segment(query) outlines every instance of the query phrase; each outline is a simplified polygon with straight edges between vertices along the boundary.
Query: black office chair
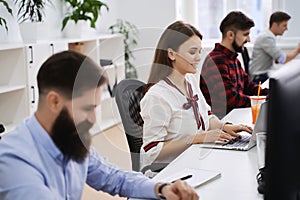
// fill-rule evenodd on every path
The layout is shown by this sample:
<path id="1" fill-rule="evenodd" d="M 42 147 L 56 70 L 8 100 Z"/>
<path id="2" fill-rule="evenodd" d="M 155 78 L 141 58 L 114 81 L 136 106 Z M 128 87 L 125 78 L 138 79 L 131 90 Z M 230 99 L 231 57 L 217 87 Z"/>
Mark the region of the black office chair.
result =
<path id="1" fill-rule="evenodd" d="M 242 53 L 241 53 L 242 55 L 244 67 L 245 72 L 248 74 L 249 74 L 249 65 L 250 57 L 248 51 L 246 47 L 244 47 Z"/>
<path id="2" fill-rule="evenodd" d="M 131 152 L 132 170 L 136 171 L 140 171 L 140 149 L 143 143 L 143 120 L 140 114 L 140 101 L 143 97 L 145 93 L 146 84 L 138 80 L 134 79 L 125 79 L 120 81 L 115 90 L 115 98 L 119 111 L 125 132 L 130 151 Z M 145 167 L 141 170 L 143 173 L 149 169 L 154 172 L 158 172 L 168 164 L 162 163 L 155 163 Z"/>

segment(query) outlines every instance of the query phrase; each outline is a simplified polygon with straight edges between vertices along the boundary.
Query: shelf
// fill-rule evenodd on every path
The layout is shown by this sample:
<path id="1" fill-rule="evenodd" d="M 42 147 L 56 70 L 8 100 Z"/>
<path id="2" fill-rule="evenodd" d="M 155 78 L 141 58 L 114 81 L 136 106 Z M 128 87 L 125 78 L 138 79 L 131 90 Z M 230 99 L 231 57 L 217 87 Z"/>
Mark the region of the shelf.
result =
<path id="1" fill-rule="evenodd" d="M 121 37 L 123 35 L 119 34 L 89 34 L 91 35 L 81 37 L 73 38 L 68 38 L 64 37 L 51 39 L 51 41 L 58 42 L 65 42 L 69 43 L 82 42 L 86 42 L 96 40 L 101 40 L 112 39 L 117 37 Z M 43 42 L 50 42 L 46 40 L 47 41 L 40 41 Z"/>
<path id="2" fill-rule="evenodd" d="M 114 66 L 116 65 L 112 64 L 110 65 L 100 66 L 103 67 L 104 70 L 113 69 L 116 67 Z M 117 66 L 118 66 L 118 65 L 117 64 Z"/>
<path id="3" fill-rule="evenodd" d="M 90 134 L 93 135 L 94 135 L 101 132 L 101 130 L 98 124 L 99 123 L 95 123 L 94 125 L 90 130 Z"/>
<path id="4" fill-rule="evenodd" d="M 98 39 L 103 40 L 104 38 L 104 40 L 108 39 L 112 39 L 118 37 L 124 38 L 123 37 L 123 35 L 118 33 L 114 33 L 116 34 L 102 34 L 98 35 Z"/>
<path id="5" fill-rule="evenodd" d="M 117 119 L 109 119 L 111 120 L 106 120 L 101 123 L 101 130 L 103 131 L 114 126 L 115 125 L 121 122 L 121 120 Z"/>
<path id="6" fill-rule="evenodd" d="M 116 68 L 112 65 L 103 68 L 106 72 L 111 81 L 110 87 L 113 87 L 115 82 L 115 75 L 117 75 L 117 81 L 124 79 L 125 73 L 124 48 L 123 35 L 119 34 L 97 34 L 87 35 L 77 38 L 51 38 L 48 40 L 39 40 L 35 43 L 32 43 L 29 49 L 29 44 L 21 43 L 12 43 L 2 44 L 0 48 L 0 62 L 2 67 L 0 71 L 1 76 L 0 83 L 0 123 L 3 123 L 6 129 L 3 135 L 10 131 L 25 118 L 29 116 L 35 111 L 37 106 L 38 92 L 36 77 L 38 71 L 43 62 L 50 56 L 59 51 L 68 50 L 68 43 L 73 43 L 80 42 L 84 43 L 82 53 L 88 56 L 98 64 L 101 59 L 110 59 L 116 64 Z M 115 101 L 110 95 L 106 86 L 104 84 L 101 99 L 102 101 L 96 112 L 98 121 L 96 125 L 90 130 L 93 135 L 101 132 L 121 122 Z M 34 96 L 36 101 L 31 101 Z"/>
<path id="7" fill-rule="evenodd" d="M 97 122 L 94 126 L 90 131 L 91 135 L 95 135 L 101 133 L 101 132 L 106 130 L 120 123 L 122 121 L 118 119 L 108 119 L 110 120 L 106 120 L 102 122 L 101 122 L 100 126 Z"/>
<path id="8" fill-rule="evenodd" d="M 0 94 L 11 92 L 21 90 L 26 88 L 26 86 L 24 85 L 19 85 L 15 86 L 0 86 Z"/>
<path id="9" fill-rule="evenodd" d="M 24 46 L 24 44 L 22 43 L 1 43 L 0 47 L 0 51 L 5 50 L 10 50 L 14 49 L 23 48 Z"/>
<path id="10" fill-rule="evenodd" d="M 115 63 L 110 65 L 100 66 L 103 67 L 105 70 L 117 68 L 125 65 L 125 63 L 123 62 L 117 62 Z"/>

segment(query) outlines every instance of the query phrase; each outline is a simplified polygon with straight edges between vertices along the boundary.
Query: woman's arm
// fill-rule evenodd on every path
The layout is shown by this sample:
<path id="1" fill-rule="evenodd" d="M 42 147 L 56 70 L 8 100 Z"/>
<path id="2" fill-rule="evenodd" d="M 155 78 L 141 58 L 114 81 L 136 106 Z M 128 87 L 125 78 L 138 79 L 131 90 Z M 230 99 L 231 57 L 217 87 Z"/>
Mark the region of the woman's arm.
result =
<path id="1" fill-rule="evenodd" d="M 234 137 L 227 133 L 219 129 L 215 129 L 213 130 L 207 131 L 193 135 L 194 136 L 187 136 L 186 138 L 178 140 L 164 142 L 163 147 L 159 154 L 157 158 L 157 160 L 164 159 L 171 157 L 176 157 L 193 144 L 209 143 L 213 143 L 217 141 L 226 143 L 227 142 L 234 139 Z"/>

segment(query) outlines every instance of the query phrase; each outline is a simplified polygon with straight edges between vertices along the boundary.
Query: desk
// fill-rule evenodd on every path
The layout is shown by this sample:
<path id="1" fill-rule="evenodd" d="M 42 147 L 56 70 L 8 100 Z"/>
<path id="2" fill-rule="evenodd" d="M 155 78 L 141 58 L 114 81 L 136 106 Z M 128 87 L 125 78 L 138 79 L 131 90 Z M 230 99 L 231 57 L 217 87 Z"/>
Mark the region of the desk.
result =
<path id="1" fill-rule="evenodd" d="M 263 199 L 263 196 L 258 193 L 257 190 L 256 174 L 258 173 L 258 169 L 256 151 L 256 146 L 250 150 L 245 152 L 239 151 L 227 150 L 207 149 L 199 147 L 199 145 L 193 145 L 185 151 L 157 175 L 154 179 L 159 179 L 167 176 L 181 169 L 188 168 L 193 168 L 206 169 L 221 172 L 221 177 L 198 188 L 197 191 L 199 193 L 201 200 L 242 200 L 248 200 Z M 252 119 L 251 108 L 243 108 L 234 110 L 224 117 L 223 121 L 228 121 L 237 124 L 243 123 L 252 126 Z"/>
<path id="2" fill-rule="evenodd" d="M 241 151 L 227 150 L 207 149 L 199 147 L 199 145 L 193 145 L 186 150 L 167 166 L 167 167 L 154 177 L 154 179 L 160 179 L 168 176 L 173 173 L 185 168 L 193 168 L 211 170 L 221 172 L 221 177 L 214 180 L 201 186 L 196 189 L 199 195 L 201 200 L 258 200 L 263 199 L 263 196 L 258 193 L 257 190 L 256 174 L 258 173 L 258 169 L 256 151 L 256 147 L 253 148 L 245 152 Z M 251 126 L 252 119 L 251 110 L 250 108 L 243 108 L 234 110 L 224 117 L 224 121 L 229 121 L 236 124 L 243 123 Z"/>

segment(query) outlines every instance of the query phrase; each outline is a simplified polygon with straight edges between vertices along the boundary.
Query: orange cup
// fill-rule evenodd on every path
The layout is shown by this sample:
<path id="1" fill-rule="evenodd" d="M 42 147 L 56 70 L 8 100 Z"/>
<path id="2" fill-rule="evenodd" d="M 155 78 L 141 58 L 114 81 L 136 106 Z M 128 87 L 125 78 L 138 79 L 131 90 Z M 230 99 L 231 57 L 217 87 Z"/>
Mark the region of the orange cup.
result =
<path id="1" fill-rule="evenodd" d="M 266 98 L 266 96 L 250 96 L 251 103 L 252 117 L 252 124 L 255 124 L 257 119 L 257 117 L 259 113 L 260 107 L 263 102 L 265 102 Z"/>

